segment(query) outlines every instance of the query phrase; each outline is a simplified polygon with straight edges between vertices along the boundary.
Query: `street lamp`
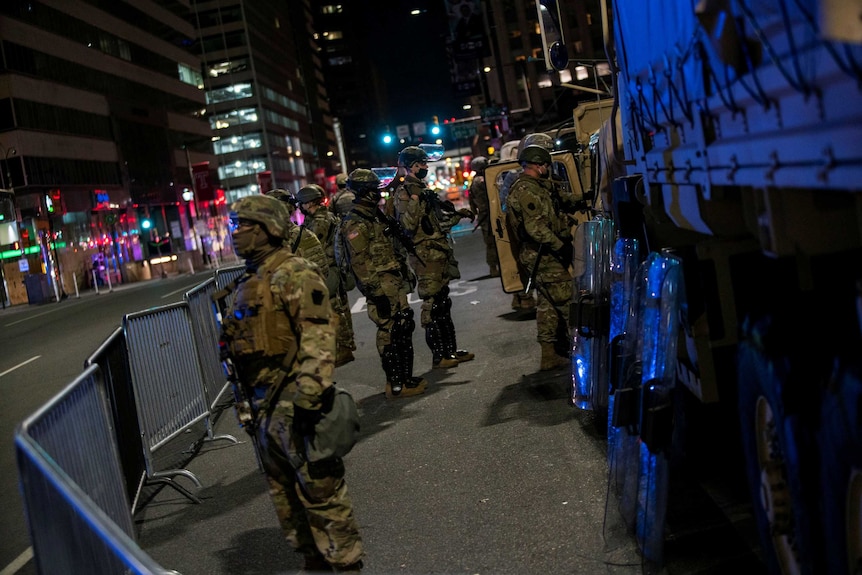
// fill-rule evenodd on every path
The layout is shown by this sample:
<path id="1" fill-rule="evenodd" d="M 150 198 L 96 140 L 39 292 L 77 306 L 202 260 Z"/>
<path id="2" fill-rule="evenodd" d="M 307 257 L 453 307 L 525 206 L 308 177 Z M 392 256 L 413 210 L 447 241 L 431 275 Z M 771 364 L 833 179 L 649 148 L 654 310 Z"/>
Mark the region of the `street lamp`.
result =
<path id="1" fill-rule="evenodd" d="M 10 147 L 4 149 L 4 160 L 6 171 L 4 179 L 0 173 L 0 178 L 2 178 L 3 189 L 8 189 L 6 185 L 8 179 L 8 183 L 11 187 L 12 182 L 8 159 L 11 154 L 13 156 L 17 154 L 17 151 L 15 147 L 10 146 Z"/>

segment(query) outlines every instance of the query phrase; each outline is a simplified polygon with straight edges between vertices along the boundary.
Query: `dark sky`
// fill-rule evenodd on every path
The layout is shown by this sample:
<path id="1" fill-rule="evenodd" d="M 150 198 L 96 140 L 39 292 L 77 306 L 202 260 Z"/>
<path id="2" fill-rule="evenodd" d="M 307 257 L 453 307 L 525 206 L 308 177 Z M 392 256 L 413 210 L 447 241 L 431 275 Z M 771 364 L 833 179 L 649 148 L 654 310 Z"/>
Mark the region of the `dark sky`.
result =
<path id="1" fill-rule="evenodd" d="M 439 116 L 441 123 L 444 118 L 461 116 L 463 100 L 454 98 L 449 76 L 449 68 L 445 43 L 449 32 L 444 0 L 378 0 L 364 4 L 366 11 L 367 51 L 382 75 L 386 78 L 391 127 L 394 131 L 396 124 L 407 124 L 417 121 L 430 121 L 433 115 Z M 411 16 L 410 11 L 415 8 L 425 11 L 419 15 Z"/>

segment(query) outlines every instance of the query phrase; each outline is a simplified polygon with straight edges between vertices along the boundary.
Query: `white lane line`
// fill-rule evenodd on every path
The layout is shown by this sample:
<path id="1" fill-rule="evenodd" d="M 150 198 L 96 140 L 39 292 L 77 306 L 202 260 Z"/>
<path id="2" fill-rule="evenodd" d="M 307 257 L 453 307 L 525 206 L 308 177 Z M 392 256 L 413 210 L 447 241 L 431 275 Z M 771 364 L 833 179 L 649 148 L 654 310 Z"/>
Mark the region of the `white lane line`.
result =
<path id="1" fill-rule="evenodd" d="M 178 293 L 184 293 L 195 287 L 201 283 L 198 283 L 181 288 L 165 294 L 160 299 L 164 299 L 170 297 Z"/>
<path id="2" fill-rule="evenodd" d="M 0 572 L 0 575 L 13 575 L 26 565 L 33 557 L 33 551 L 32 547 L 28 547 L 28 549 L 23 552 Z"/>
<path id="3" fill-rule="evenodd" d="M 11 372 L 27 364 L 40 358 L 42 355 L 37 355 L 1 373 L 0 374 L 0 378 Z M 0 572 L 0 575 L 4 575 L 5 572 Z"/>
<path id="4" fill-rule="evenodd" d="M 9 323 L 5 324 L 5 327 L 13 326 L 30 320 L 39 317 L 65 309 L 74 305 L 80 304 L 80 302 L 72 302 L 65 306 L 59 306 L 37 314 Z"/>

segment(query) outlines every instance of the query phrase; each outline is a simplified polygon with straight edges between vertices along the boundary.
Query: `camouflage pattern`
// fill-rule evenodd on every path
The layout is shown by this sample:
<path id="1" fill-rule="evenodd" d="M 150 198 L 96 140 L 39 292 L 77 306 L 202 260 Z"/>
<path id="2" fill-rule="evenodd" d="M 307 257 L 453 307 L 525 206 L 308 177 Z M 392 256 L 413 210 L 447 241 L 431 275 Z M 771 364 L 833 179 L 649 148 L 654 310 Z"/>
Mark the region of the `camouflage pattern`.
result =
<path id="1" fill-rule="evenodd" d="M 242 198 L 231 205 L 231 211 L 237 214 L 239 218 L 253 221 L 261 225 L 266 232 L 271 236 L 284 239 L 287 235 L 284 222 L 288 220 L 289 215 L 284 203 L 272 197 L 264 195 L 253 195 Z"/>
<path id="2" fill-rule="evenodd" d="M 308 230 L 305 226 L 299 226 L 290 220 L 286 223 L 287 233 L 285 244 L 290 250 L 314 264 L 322 275 L 325 275 L 328 265 L 327 257 L 324 249 L 316 235 Z"/>
<path id="3" fill-rule="evenodd" d="M 354 192 L 345 187 L 338 190 L 335 195 L 331 198 L 330 205 L 330 210 L 341 219 L 352 209 L 355 196 Z"/>
<path id="4" fill-rule="evenodd" d="M 470 187 L 468 199 L 470 207 L 475 214 L 483 235 L 486 251 L 486 262 L 491 269 L 499 268 L 499 263 L 490 215 L 490 210 L 486 184 L 484 175 L 478 174 L 473 179 Z"/>
<path id="5" fill-rule="evenodd" d="M 456 213 L 442 222 L 438 220 L 433 210 L 428 210 L 423 200 L 419 199 L 426 187 L 423 181 L 411 174 L 407 174 L 403 182 L 397 189 L 393 203 L 398 221 L 413 241 L 418 258 L 411 255 L 409 261 L 418 279 L 418 295 L 423 300 L 420 321 L 423 328 L 431 322 L 432 299 L 444 289 L 452 279 L 460 279 L 460 273 L 446 231 L 455 225 L 463 216 Z"/>
<path id="6" fill-rule="evenodd" d="M 227 344 L 241 377 L 255 392 L 253 397 L 261 458 L 278 518 L 287 539 L 297 550 L 308 556 L 322 555 L 329 564 L 338 567 L 354 565 L 363 555 L 362 542 L 345 482 L 343 461 L 337 458 L 311 463 L 305 462 L 303 441 L 293 434 L 294 405 L 309 410 L 320 409 L 322 392 L 331 386 L 335 348 L 334 319 L 323 280 L 311 264 L 283 247 L 267 250 L 260 266 L 249 269 L 235 284 L 234 303 L 224 318 L 222 338 Z"/>
<path id="7" fill-rule="evenodd" d="M 335 257 L 335 246 L 336 234 L 340 221 L 338 217 L 322 207 L 317 207 L 311 216 L 307 218 L 306 223 L 307 229 L 317 237 L 323 249 L 327 259 L 327 285 L 330 297 L 330 303 L 339 320 L 336 335 L 337 356 L 341 357 L 348 351 L 352 351 L 356 349 L 351 315 L 348 297 L 341 278 L 341 273 Z"/>
<path id="8" fill-rule="evenodd" d="M 519 261 L 525 270 L 532 270 L 541 245 L 546 245 L 536 273 L 537 293 L 537 340 L 541 343 L 555 343 L 562 345 L 561 337 L 568 338 L 567 333 L 569 306 L 572 294 L 572 276 L 570 271 L 549 252 L 563 248 L 563 243 L 572 241 L 570 225 L 566 216 L 562 213 L 552 197 L 553 183 L 550 179 L 539 179 L 522 172 L 512 185 L 507 201 L 507 209 L 516 224 L 520 245 Z"/>
<path id="9" fill-rule="evenodd" d="M 364 198 L 354 204 L 353 208 L 342 221 L 340 234 L 343 239 L 347 258 L 359 289 L 366 298 L 368 315 L 377 327 L 376 346 L 379 354 L 383 354 L 386 347 L 392 343 L 391 334 L 395 316 L 401 311 L 409 308 L 404 282 L 401 275 L 402 261 L 398 252 L 394 249 L 393 240 L 383 233 L 386 226 L 376 218 L 377 204 Z M 391 312 L 385 317 L 379 313 L 377 302 L 384 296 L 388 301 Z"/>

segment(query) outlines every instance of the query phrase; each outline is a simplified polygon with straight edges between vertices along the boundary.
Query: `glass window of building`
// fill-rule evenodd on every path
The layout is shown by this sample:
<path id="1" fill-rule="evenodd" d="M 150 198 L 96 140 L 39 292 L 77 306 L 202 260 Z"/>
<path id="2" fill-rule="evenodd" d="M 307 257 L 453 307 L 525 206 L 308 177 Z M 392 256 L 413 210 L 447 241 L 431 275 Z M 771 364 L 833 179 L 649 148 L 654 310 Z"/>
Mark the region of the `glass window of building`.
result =
<path id="1" fill-rule="evenodd" d="M 260 148 L 262 145 L 262 133 L 250 133 L 252 134 L 236 135 L 220 138 L 214 142 L 215 153 L 219 155 L 235 152 L 243 150 Z"/>
<path id="2" fill-rule="evenodd" d="M 240 83 L 220 88 L 213 89 L 206 94 L 207 103 L 215 103 L 241 99 L 248 98 L 253 96 L 253 89 L 251 83 Z"/>

